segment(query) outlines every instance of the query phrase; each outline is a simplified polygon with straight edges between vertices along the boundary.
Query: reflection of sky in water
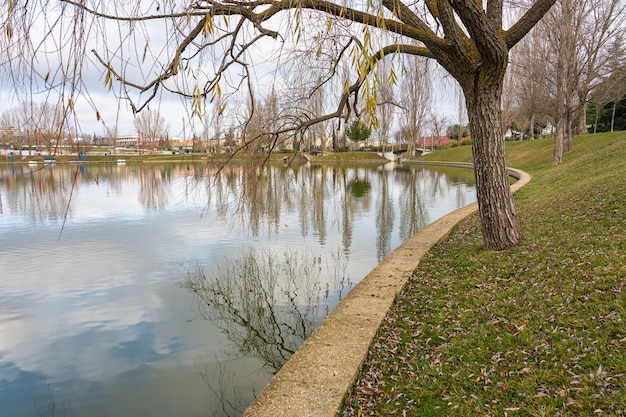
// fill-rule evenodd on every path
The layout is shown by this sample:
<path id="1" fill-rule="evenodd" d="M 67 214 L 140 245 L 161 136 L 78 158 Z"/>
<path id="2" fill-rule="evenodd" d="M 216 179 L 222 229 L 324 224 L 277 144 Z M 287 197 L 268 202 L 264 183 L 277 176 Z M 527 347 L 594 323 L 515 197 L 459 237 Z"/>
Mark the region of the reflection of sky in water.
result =
<path id="1" fill-rule="evenodd" d="M 201 187 L 191 188 L 175 168 L 158 185 L 158 190 L 142 190 L 141 185 L 163 176 L 159 168 L 145 168 L 137 175 L 132 166 L 114 167 L 108 171 L 87 166 L 72 193 L 69 215 L 61 234 L 62 216 L 48 216 L 46 209 L 60 213 L 68 201 L 70 170 L 59 166 L 44 174 L 54 175 L 49 184 L 66 183 L 53 191 L 0 171 L 0 394 L 3 416 L 30 416 L 47 409 L 53 397 L 58 411 L 68 408 L 68 416 L 96 415 L 125 416 L 203 416 L 221 408 L 220 398 L 245 405 L 260 391 L 272 372 L 256 359 L 243 356 L 216 324 L 199 318 L 189 291 L 181 286 L 193 264 L 208 266 L 241 256 L 245 247 L 259 247 L 274 251 L 301 250 L 330 259 L 339 251 L 346 258 L 349 280 L 358 281 L 376 264 L 377 210 L 380 205 L 380 180 L 374 170 L 369 173 L 373 194 L 365 198 L 347 198 L 355 205 L 347 212 L 336 189 L 326 193 L 322 205 L 324 225 L 314 224 L 311 201 L 293 197 L 291 206 L 279 206 L 280 221 L 263 223 L 269 233 L 252 233 L 240 224 L 232 195 L 226 202 L 231 205 L 223 218 L 214 213 L 216 202 L 206 203 Z M 461 184 L 460 201 L 444 182 L 442 191 L 424 191 L 422 204 L 429 221 L 475 199 L 472 189 Z M 401 212 L 398 201 L 407 197 L 406 188 L 395 180 L 388 184 L 389 199 L 394 201 L 394 224 L 389 247 L 395 248 L 401 241 L 399 227 Z M 321 277 L 331 284 L 329 302 L 335 305 L 339 290 L 332 277 Z M 348 212 L 350 231 L 346 250 L 345 217 Z M 438 194 L 445 192 L 454 196 L 442 202 Z M 129 173 L 110 179 L 108 173 Z M 299 181 L 285 186 L 299 189 Z"/>

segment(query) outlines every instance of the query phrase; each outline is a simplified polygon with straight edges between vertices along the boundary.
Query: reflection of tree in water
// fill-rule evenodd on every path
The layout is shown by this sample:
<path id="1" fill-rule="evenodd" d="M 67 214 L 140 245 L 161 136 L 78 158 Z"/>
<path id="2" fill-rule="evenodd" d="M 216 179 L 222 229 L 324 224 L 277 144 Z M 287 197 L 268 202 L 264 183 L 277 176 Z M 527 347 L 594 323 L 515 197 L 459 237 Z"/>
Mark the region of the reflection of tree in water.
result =
<path id="1" fill-rule="evenodd" d="M 202 177 L 198 176 L 189 177 L 186 187 L 186 198 L 202 198 L 206 199 L 207 214 L 214 211 L 217 216 L 234 223 L 239 222 L 247 225 L 249 232 L 254 236 L 259 236 L 263 231 L 269 235 L 277 233 L 280 226 L 281 211 L 294 206 L 295 169 L 289 168 L 279 168 L 267 165 L 255 165 L 249 162 L 234 164 L 222 167 L 218 170 L 210 167 Z"/>
<path id="2" fill-rule="evenodd" d="M 225 365 L 217 360 L 215 360 L 216 367 L 212 370 L 208 363 L 204 363 L 202 368 L 198 368 L 198 372 L 202 380 L 206 385 L 214 398 L 213 405 L 213 409 L 208 410 L 212 416 L 228 416 L 241 415 L 250 403 L 252 399 L 246 399 L 233 373 L 227 371 Z"/>
<path id="3" fill-rule="evenodd" d="M 137 176 L 140 184 L 139 200 L 143 207 L 149 210 L 159 211 L 166 207 L 169 201 L 170 193 L 169 185 L 171 181 L 172 169 L 171 165 L 164 165 L 156 167 L 146 167 L 142 166 L 138 168 Z"/>
<path id="4" fill-rule="evenodd" d="M 428 220 L 425 209 L 424 198 L 427 189 L 425 186 L 424 176 L 423 174 L 425 169 L 421 168 L 412 167 L 408 169 L 399 171 L 398 176 L 398 181 L 403 188 L 403 192 L 401 193 L 399 202 L 400 208 L 400 236 L 403 241 L 412 236 L 420 230 L 427 224 Z"/>
<path id="5" fill-rule="evenodd" d="M 25 169 L 21 166 L 19 172 L 13 171 L 4 171 L 1 183 L 3 190 L 6 194 L 7 204 L 9 211 L 22 214 L 34 222 L 62 219 L 66 213 L 70 213 L 68 206 L 72 185 L 76 180 L 77 170 L 60 173 L 50 169 Z"/>
<path id="6" fill-rule="evenodd" d="M 292 226 L 283 220 L 292 212 L 297 211 L 300 231 L 303 237 L 314 234 L 322 244 L 326 242 L 328 230 L 337 227 L 342 235 L 344 253 L 351 253 L 354 223 L 361 217 L 375 213 L 377 227 L 377 259 L 382 260 L 391 250 L 392 232 L 398 221 L 400 239 L 404 240 L 418 232 L 430 221 L 427 211 L 429 201 L 440 196 L 445 197 L 453 188 L 457 194 L 457 200 L 462 202 L 464 190 L 457 185 L 464 183 L 468 170 L 451 168 L 395 167 L 392 171 L 376 167 L 324 165 L 282 166 L 269 165 L 261 166 L 243 164 L 223 167 L 217 172 L 209 168 L 200 175 L 192 175 L 188 189 L 190 195 L 206 199 L 207 213 L 213 213 L 219 218 L 230 222 L 244 224 L 253 237 L 278 234 L 281 228 Z"/>
<path id="7" fill-rule="evenodd" d="M 378 201 L 378 206 L 376 212 L 377 238 L 377 259 L 380 263 L 391 251 L 391 237 L 393 229 L 395 215 L 393 201 L 390 191 L 390 182 L 391 180 L 389 171 L 383 169 L 381 172 L 381 180 L 380 197 Z"/>
<path id="8" fill-rule="evenodd" d="M 311 227 L 321 244 L 326 244 L 328 230 L 326 204 L 337 191 L 333 188 L 337 185 L 328 176 L 328 168 L 317 165 L 303 167 L 298 173 L 302 179 L 296 188 L 299 193 L 299 215 L 300 229 L 302 236 L 307 236 Z M 293 210 L 297 208 L 294 206 L 289 208 Z"/>
<path id="9" fill-rule="evenodd" d="M 291 250 L 282 252 L 248 249 L 238 258 L 218 267 L 215 276 L 209 276 L 203 268 L 190 272 L 184 286 L 192 292 L 195 298 L 198 317 L 215 322 L 242 354 L 257 358 L 274 371 L 278 370 L 297 349 L 328 313 L 331 291 L 343 291 L 348 286 L 346 274 L 322 281 L 323 265 L 321 257 L 315 257 L 308 253 L 301 253 Z M 330 274 L 341 274 L 345 271 L 338 265 L 343 259 L 334 259 L 333 269 L 329 268 Z"/>
<path id="10" fill-rule="evenodd" d="M 63 410 L 60 410 L 50 387 L 50 385 L 47 386 L 48 392 L 48 401 L 44 409 L 39 405 L 33 397 L 33 403 L 36 410 L 37 416 L 42 417 L 64 417 L 68 416 L 68 406 L 63 402 L 61 403 Z"/>
<path id="11" fill-rule="evenodd" d="M 30 167 L 18 166 L 13 166 L 0 169 L 0 193 L 4 195 L 6 206 L 5 210 L 25 216 L 34 222 L 49 221 L 71 218 L 73 214 L 72 200 L 78 196 L 82 188 L 94 184 L 105 192 L 116 194 L 122 193 L 122 184 L 127 177 L 128 170 L 121 170 L 110 165 L 89 165 L 79 164 L 71 166 L 47 166 L 34 169 Z"/>

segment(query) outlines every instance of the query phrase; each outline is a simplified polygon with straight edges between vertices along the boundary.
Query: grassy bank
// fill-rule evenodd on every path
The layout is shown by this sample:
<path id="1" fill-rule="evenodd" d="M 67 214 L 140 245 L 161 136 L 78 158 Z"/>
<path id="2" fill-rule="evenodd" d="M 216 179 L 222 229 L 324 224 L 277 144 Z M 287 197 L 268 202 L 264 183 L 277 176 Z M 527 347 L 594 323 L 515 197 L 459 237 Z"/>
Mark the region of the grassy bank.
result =
<path id="1" fill-rule="evenodd" d="M 626 413 L 626 132 L 576 137 L 573 151 L 560 166 L 552 166 L 552 140 L 507 143 L 508 165 L 528 171 L 534 179 L 514 196 L 526 239 L 520 246 L 503 252 L 487 252 L 483 250 L 477 215 L 473 216 L 457 226 L 450 236 L 435 246 L 423 260 L 389 312 L 374 340 L 360 378 L 346 400 L 343 415 L 477 416 L 622 416 Z M 430 154 L 429 160 L 471 161 L 468 146 Z"/>

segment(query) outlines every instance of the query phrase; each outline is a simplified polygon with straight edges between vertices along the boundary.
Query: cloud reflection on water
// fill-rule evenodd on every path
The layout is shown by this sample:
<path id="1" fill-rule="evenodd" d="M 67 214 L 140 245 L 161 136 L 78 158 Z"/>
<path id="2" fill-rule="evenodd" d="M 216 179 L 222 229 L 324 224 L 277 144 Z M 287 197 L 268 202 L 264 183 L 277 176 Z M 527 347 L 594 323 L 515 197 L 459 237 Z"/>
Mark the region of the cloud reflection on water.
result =
<path id="1" fill-rule="evenodd" d="M 234 166 L 212 178 L 204 165 L 85 166 L 72 189 L 72 167 L 53 167 L 36 177 L 0 170 L 0 403 L 16 415 L 33 414 L 33 400 L 45 405 L 51 392 L 59 404 L 71 404 L 72 415 L 159 416 L 219 414 L 227 408 L 237 415 L 346 291 L 407 236 L 447 211 L 473 201 L 473 189 L 451 172 L 412 167 L 381 171 L 377 167 L 307 166 L 290 169 L 267 167 L 248 171 Z M 59 234 L 67 204 L 70 210 L 60 241 Z M 352 193 L 356 179 L 371 185 Z M 180 286 L 187 278 L 189 290 Z M 292 263 L 286 274 L 285 264 Z"/>

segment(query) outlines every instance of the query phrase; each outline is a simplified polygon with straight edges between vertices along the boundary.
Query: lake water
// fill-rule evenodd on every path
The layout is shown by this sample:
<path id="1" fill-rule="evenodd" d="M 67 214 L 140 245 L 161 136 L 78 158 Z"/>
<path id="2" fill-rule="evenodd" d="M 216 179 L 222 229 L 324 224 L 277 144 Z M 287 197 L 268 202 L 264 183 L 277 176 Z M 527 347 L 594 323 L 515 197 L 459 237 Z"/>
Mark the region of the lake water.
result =
<path id="1" fill-rule="evenodd" d="M 409 166 L 231 166 L 219 172 L 200 164 L 59 165 L 45 168 L 18 164 L 0 166 L 0 415 L 11 417 L 34 416 L 188 417 L 240 415 L 273 375 L 339 300 L 385 256 L 421 228 L 454 209 L 475 201 L 474 181 L 471 170 Z"/>

